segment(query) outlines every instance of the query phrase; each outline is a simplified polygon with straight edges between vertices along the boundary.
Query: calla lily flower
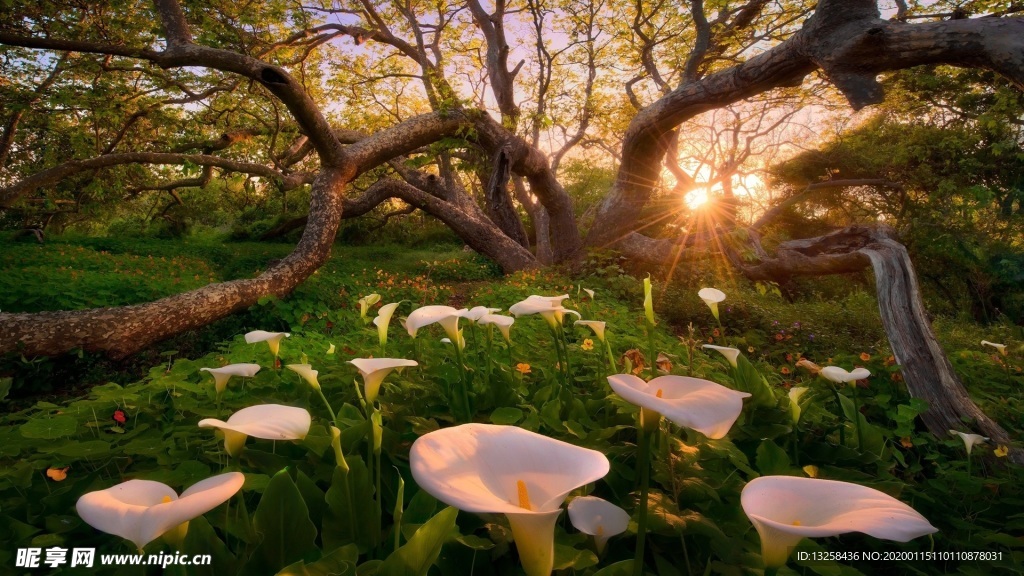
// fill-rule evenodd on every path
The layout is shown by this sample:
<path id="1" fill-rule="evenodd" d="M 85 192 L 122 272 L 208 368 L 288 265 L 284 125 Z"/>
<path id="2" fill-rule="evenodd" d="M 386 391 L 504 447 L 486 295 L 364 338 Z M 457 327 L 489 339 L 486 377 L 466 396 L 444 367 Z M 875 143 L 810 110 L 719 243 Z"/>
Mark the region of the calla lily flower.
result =
<path id="1" fill-rule="evenodd" d="M 1008 354 L 1006 345 L 987 341 L 983 340 L 980 345 L 986 345 L 997 349 L 1001 355 L 1007 356 Z"/>
<path id="2" fill-rule="evenodd" d="M 189 521 L 204 514 L 231 498 L 244 484 L 244 475 L 239 472 L 229 472 L 200 481 L 184 491 L 180 496 L 170 487 L 159 482 L 144 480 L 130 480 L 103 490 L 88 493 L 79 498 L 76 507 L 79 516 L 88 524 L 102 531 L 122 537 L 133 542 L 140 551 L 150 542 L 164 534 L 178 528 L 182 537 Z"/>
<path id="3" fill-rule="evenodd" d="M 475 323 L 479 323 L 479 320 L 484 316 L 500 311 L 500 308 L 489 308 L 482 306 L 476 306 L 466 311 L 463 316 L 465 318 L 469 321 Z"/>
<path id="4" fill-rule="evenodd" d="M 367 315 L 370 307 L 380 301 L 381 297 L 378 293 L 374 293 L 363 297 L 358 300 L 358 303 L 360 307 L 360 316 L 365 324 L 369 322 Z"/>
<path id="5" fill-rule="evenodd" d="M 649 324 L 653 326 L 657 324 L 654 317 L 653 302 L 652 287 L 650 275 L 649 275 L 643 280 L 644 294 L 645 294 L 644 303 L 645 315 Z"/>
<path id="6" fill-rule="evenodd" d="M 357 368 L 364 380 L 364 398 L 371 403 L 375 401 L 379 394 L 380 387 L 386 376 L 396 369 L 400 371 L 406 367 L 417 366 L 417 362 L 413 360 L 386 358 L 373 358 L 369 359 L 354 359 L 348 362 Z"/>
<path id="7" fill-rule="evenodd" d="M 431 305 L 416 309 L 409 315 L 406 321 L 406 328 L 411 337 L 415 338 L 419 329 L 425 326 L 435 323 L 440 323 L 449 338 L 453 341 L 457 341 L 459 337 L 458 320 L 468 311 L 464 309 L 458 310 L 450 306 L 436 305 Z"/>
<path id="8" fill-rule="evenodd" d="M 466 346 L 465 340 L 462 336 L 462 330 L 460 330 L 459 347 L 460 350 L 464 350 Z M 443 343 L 452 344 L 452 340 L 446 337 L 439 340 Z"/>
<path id="9" fill-rule="evenodd" d="M 592 301 L 595 299 L 595 291 L 591 289 L 589 289 L 583 288 L 582 290 L 586 293 Z"/>
<path id="10" fill-rule="evenodd" d="M 760 535 L 763 561 L 768 568 L 776 568 L 784 565 L 793 547 L 804 537 L 827 537 L 852 532 L 861 532 L 877 538 L 902 542 L 939 531 L 921 515 L 905 504 L 877 490 L 851 483 L 829 480 L 784 476 L 764 476 L 753 480 L 744 487 L 741 496 L 742 507 Z"/>
<path id="11" fill-rule="evenodd" d="M 850 372 L 840 367 L 834 366 L 826 366 L 820 370 L 819 374 L 823 377 L 835 383 L 843 384 L 844 383 L 854 382 L 857 380 L 868 378 L 871 374 L 866 368 L 857 368 Z"/>
<path id="12" fill-rule="evenodd" d="M 214 378 L 215 388 L 218 396 L 223 392 L 232 376 L 247 377 L 253 377 L 261 368 L 258 364 L 244 363 L 227 365 L 219 368 L 200 368 L 200 371 L 208 371 Z"/>
<path id="13" fill-rule="evenodd" d="M 708 306 L 716 320 L 719 320 L 719 315 L 718 304 L 726 299 L 726 294 L 718 289 L 712 288 L 704 288 L 698 291 L 698 295 L 705 303 Z"/>
<path id="14" fill-rule="evenodd" d="M 698 431 L 713 439 L 723 438 L 741 413 L 744 399 L 751 394 L 733 390 L 710 381 L 696 378 L 671 375 L 657 377 L 648 382 L 631 374 L 616 374 L 608 377 L 609 384 L 618 395 L 633 404 L 661 414 L 678 425 Z"/>
<path id="15" fill-rule="evenodd" d="M 595 335 L 602 343 L 605 342 L 605 338 L 606 322 L 590 320 L 578 320 L 573 323 L 578 326 L 581 325 L 588 327 L 593 331 Z"/>
<path id="16" fill-rule="evenodd" d="M 510 343 L 510 329 L 515 320 L 513 317 L 489 313 L 480 317 L 477 321 L 477 325 L 496 325 L 507 343 Z"/>
<path id="17" fill-rule="evenodd" d="M 386 345 L 389 325 L 392 317 L 395 311 L 402 302 L 398 302 L 383 305 L 377 315 L 373 320 L 374 325 L 378 327 L 379 342 L 382 347 Z"/>
<path id="18" fill-rule="evenodd" d="M 574 527 L 586 534 L 594 536 L 597 550 L 599 555 L 603 550 L 608 539 L 625 531 L 629 525 L 630 516 L 625 510 L 601 498 L 589 496 L 574 498 L 567 507 L 569 517 Z"/>
<path id="19" fill-rule="evenodd" d="M 331 355 L 335 354 L 336 348 L 336 346 L 332 343 L 330 343 L 329 347 L 326 352 L 326 354 Z"/>
<path id="20" fill-rule="evenodd" d="M 525 315 L 540 314 L 553 330 L 562 324 L 565 313 L 573 314 L 580 318 L 580 314 L 573 310 L 565 308 L 559 303 L 570 296 L 564 295 L 553 297 L 546 297 L 533 295 L 509 308 L 509 312 L 517 317 Z"/>
<path id="21" fill-rule="evenodd" d="M 473 423 L 439 430 L 417 438 L 410 451 L 410 464 L 413 476 L 420 487 L 439 500 L 467 512 L 482 513 L 504 513 L 508 518 L 524 570 L 528 576 L 547 576 L 552 572 L 554 557 L 554 530 L 564 499 L 571 491 L 605 476 L 611 467 L 605 455 L 515 427 Z"/>
<path id="22" fill-rule="evenodd" d="M 799 404 L 800 398 L 810 389 L 806 387 L 792 387 L 788 393 L 788 400 L 789 398 L 791 416 L 795 425 L 799 422 L 801 414 L 801 409 Z"/>
<path id="23" fill-rule="evenodd" d="M 300 408 L 275 404 L 264 404 L 244 408 L 231 415 L 226 422 L 211 418 L 202 420 L 198 423 L 199 427 L 219 428 L 224 434 L 226 452 L 233 457 L 237 457 L 243 449 L 247 436 L 271 440 L 296 440 L 305 438 L 311 426 L 311 416 L 307 410 Z"/>
<path id="24" fill-rule="evenodd" d="M 711 349 L 716 351 L 723 355 L 734 368 L 738 368 L 738 357 L 740 353 L 740 350 L 736 348 L 706 344 L 702 347 L 706 349 Z"/>
<path id="25" fill-rule="evenodd" d="M 290 337 L 290 333 L 269 332 L 261 330 L 257 330 L 245 334 L 245 341 L 250 344 L 261 342 L 267 342 L 269 349 L 276 359 L 279 355 L 279 349 L 282 338 Z"/>
<path id="26" fill-rule="evenodd" d="M 308 383 L 312 386 L 314 390 L 320 390 L 321 387 L 318 381 L 318 370 L 313 370 L 310 364 L 290 364 L 285 367 L 297 373 Z"/>
<path id="27" fill-rule="evenodd" d="M 990 438 L 975 434 L 965 433 L 950 429 L 948 433 L 957 435 L 962 439 L 965 445 L 966 451 L 969 459 L 973 448 L 976 444 L 988 442 Z"/>

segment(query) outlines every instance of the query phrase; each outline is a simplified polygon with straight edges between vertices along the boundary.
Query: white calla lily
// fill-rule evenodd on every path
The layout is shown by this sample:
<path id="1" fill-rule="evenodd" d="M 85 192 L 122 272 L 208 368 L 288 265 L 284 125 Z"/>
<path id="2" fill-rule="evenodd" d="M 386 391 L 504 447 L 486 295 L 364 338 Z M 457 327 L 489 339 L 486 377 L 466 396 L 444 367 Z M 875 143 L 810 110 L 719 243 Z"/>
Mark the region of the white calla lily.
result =
<path id="1" fill-rule="evenodd" d="M 569 518 L 574 527 L 586 534 L 594 536 L 597 550 L 599 555 L 603 550 L 608 539 L 625 531 L 629 525 L 630 516 L 625 510 L 601 498 L 589 496 L 574 498 L 567 507 Z"/>
<path id="2" fill-rule="evenodd" d="M 483 424 L 466 424 L 429 433 L 416 440 L 410 451 L 410 464 L 413 476 L 420 487 L 439 500 L 467 512 L 482 513 L 504 513 L 508 518 L 524 570 L 528 576 L 547 576 L 552 572 L 554 557 L 554 529 L 564 499 L 571 491 L 605 476 L 609 470 L 609 460 L 600 452 L 576 446 L 515 427 Z"/>
<path id="3" fill-rule="evenodd" d="M 473 323 L 478 323 L 481 318 L 487 315 L 492 314 L 501 310 L 500 308 L 490 308 L 482 306 L 477 306 L 467 310 L 463 315 L 464 318 Z"/>
<path id="4" fill-rule="evenodd" d="M 730 364 L 736 369 L 738 366 L 738 358 L 740 354 L 740 350 L 736 348 L 706 344 L 702 346 L 705 349 L 710 349 L 718 352 L 727 359 Z"/>
<path id="5" fill-rule="evenodd" d="M 653 306 L 653 302 L 652 285 L 650 275 L 650 274 L 643 280 L 644 296 L 644 303 L 645 315 L 650 325 L 652 326 L 656 325 Z"/>
<path id="6" fill-rule="evenodd" d="M 826 366 L 820 370 L 819 374 L 826 379 L 838 384 L 848 383 L 867 378 L 872 374 L 866 368 L 857 368 L 849 372 L 842 368 L 837 366 Z"/>
<path id="7" fill-rule="evenodd" d="M 460 350 L 465 350 L 466 344 L 464 337 L 462 337 L 462 330 L 460 330 L 459 347 Z M 452 340 L 446 337 L 439 340 L 443 343 L 452 344 Z"/>
<path id="8" fill-rule="evenodd" d="M 582 290 L 586 293 L 592 301 L 595 299 L 595 291 L 591 289 L 589 289 L 583 288 Z"/>
<path id="9" fill-rule="evenodd" d="M 310 364 L 288 364 L 286 368 L 300 375 L 315 390 L 319 390 L 321 387 L 318 381 L 318 370 L 313 370 Z"/>
<path id="10" fill-rule="evenodd" d="M 540 314 L 553 330 L 562 324 L 566 313 L 572 314 L 581 319 L 581 315 L 578 312 L 561 306 L 561 301 L 569 297 L 568 295 L 549 297 L 531 295 L 526 299 L 515 304 L 509 308 L 509 312 L 517 317 L 527 315 Z"/>
<path id="11" fill-rule="evenodd" d="M 420 328 L 435 323 L 441 324 L 448 337 L 454 341 L 458 339 L 458 320 L 467 312 L 465 309 L 459 310 L 449 306 L 437 305 L 429 305 L 414 310 L 408 317 L 406 321 L 406 328 L 411 337 L 415 338 Z"/>
<path id="12" fill-rule="evenodd" d="M 477 325 L 496 325 L 506 341 L 510 343 L 510 329 L 515 320 L 513 317 L 495 314 L 486 314 L 477 320 Z"/>
<path id="13" fill-rule="evenodd" d="M 713 439 L 723 438 L 741 413 L 744 399 L 751 394 L 733 390 L 710 381 L 696 378 L 671 375 L 661 376 L 646 382 L 633 374 L 616 374 L 608 377 L 609 384 L 617 394 L 634 405 L 659 413 L 678 425 L 698 431 Z"/>
<path id="14" fill-rule="evenodd" d="M 578 320 L 573 323 L 577 326 L 582 325 L 591 329 L 600 342 L 605 342 L 605 336 L 606 324 L 604 321 L 584 320 Z"/>
<path id="15" fill-rule="evenodd" d="M 266 342 L 271 352 L 276 359 L 279 355 L 279 350 L 281 339 L 290 337 L 291 333 L 270 332 L 261 330 L 257 330 L 245 334 L 245 341 L 250 344 L 261 342 Z"/>
<path id="16" fill-rule="evenodd" d="M 967 454 L 969 459 L 973 448 L 977 444 L 982 444 L 989 441 L 989 438 L 976 434 L 965 433 L 950 429 L 948 433 L 958 435 L 964 443 Z"/>
<path id="17" fill-rule="evenodd" d="M 379 343 L 382 347 L 386 345 L 388 334 L 388 330 L 391 319 L 395 311 L 402 302 L 396 302 L 382 306 L 377 315 L 373 320 L 374 325 L 378 328 Z"/>
<path id="18" fill-rule="evenodd" d="M 219 428 L 224 434 L 226 452 L 233 457 L 238 456 L 243 448 L 247 437 L 252 436 L 256 438 L 272 440 L 297 440 L 305 438 L 311 426 L 311 416 L 307 410 L 300 408 L 275 404 L 264 404 L 244 408 L 231 415 L 226 422 L 211 418 L 201 420 L 198 424 L 199 427 Z"/>
<path id="19" fill-rule="evenodd" d="M 406 367 L 418 366 L 417 362 L 413 360 L 388 358 L 375 358 L 365 359 L 359 358 L 348 362 L 355 366 L 362 376 L 364 383 L 364 398 L 371 403 L 375 401 L 378 396 L 381 385 L 386 376 L 394 370 L 400 371 Z"/>
<path id="20" fill-rule="evenodd" d="M 75 508 L 81 518 L 96 529 L 119 536 L 133 542 L 140 551 L 150 542 L 167 532 L 180 527 L 182 537 L 189 521 L 204 514 L 231 498 L 244 484 L 244 475 L 239 472 L 229 472 L 200 481 L 184 491 L 180 496 L 170 487 L 159 482 L 144 480 L 130 480 L 103 490 L 88 493 L 79 498 Z"/>
<path id="21" fill-rule="evenodd" d="M 236 364 L 231 364 L 218 368 L 200 368 L 200 371 L 208 371 L 213 377 L 217 394 L 219 395 L 223 392 L 232 376 L 245 377 L 253 377 L 261 368 L 258 364 L 246 363 L 240 363 Z"/>
<path id="22" fill-rule="evenodd" d="M 358 303 L 360 307 L 360 316 L 366 324 L 368 321 L 367 315 L 370 307 L 380 301 L 381 297 L 378 293 L 373 293 L 359 299 Z"/>
<path id="23" fill-rule="evenodd" d="M 1007 346 L 1003 344 L 983 340 L 980 345 L 989 346 L 997 349 L 1000 354 L 1005 356 L 1008 355 Z"/>
<path id="24" fill-rule="evenodd" d="M 767 567 L 776 568 L 784 565 L 792 549 L 803 537 L 827 537 L 852 532 L 861 532 L 876 538 L 903 542 L 939 531 L 921 515 L 907 505 L 875 489 L 840 481 L 784 476 L 764 476 L 753 480 L 744 487 L 741 496 L 742 507 L 760 535 L 763 561 Z"/>
<path id="25" fill-rule="evenodd" d="M 809 388 L 805 387 L 794 387 L 789 389 L 788 396 L 791 415 L 794 424 L 798 424 L 801 416 L 801 408 L 799 404 L 800 399 L 805 393 L 809 391 Z"/>
<path id="26" fill-rule="evenodd" d="M 705 303 L 708 306 L 716 320 L 719 320 L 719 315 L 718 304 L 726 299 L 726 294 L 718 289 L 712 288 L 703 288 L 698 291 L 698 295 Z"/>

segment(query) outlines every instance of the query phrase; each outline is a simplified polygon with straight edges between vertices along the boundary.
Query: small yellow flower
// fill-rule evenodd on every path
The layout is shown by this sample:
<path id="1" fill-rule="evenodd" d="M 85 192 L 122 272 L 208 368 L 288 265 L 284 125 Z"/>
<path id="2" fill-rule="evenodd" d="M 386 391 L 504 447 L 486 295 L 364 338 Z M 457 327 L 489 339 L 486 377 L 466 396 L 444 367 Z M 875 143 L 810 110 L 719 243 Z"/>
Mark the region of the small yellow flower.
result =
<path id="1" fill-rule="evenodd" d="M 755 349 L 753 346 L 748 346 L 747 350 L 749 354 L 750 353 L 752 353 L 756 350 Z"/>
<path id="2" fill-rule="evenodd" d="M 866 362 L 870 360 L 871 359 L 871 355 L 865 352 L 862 352 L 859 356 L 861 360 Z"/>
<path id="3" fill-rule="evenodd" d="M 817 478 L 819 475 L 819 467 L 812 465 L 807 465 L 803 467 L 803 471 L 807 474 L 808 477 L 813 478 Z"/>
<path id="4" fill-rule="evenodd" d="M 1008 454 L 1008 447 L 1005 445 L 1000 445 L 994 450 L 994 454 L 998 457 L 1006 457 Z"/>
<path id="5" fill-rule="evenodd" d="M 516 366 L 516 370 L 520 373 L 525 375 L 531 373 L 531 366 L 526 363 L 518 363 Z"/>
<path id="6" fill-rule="evenodd" d="M 900 441 L 901 445 L 905 448 L 909 448 L 908 449 L 913 447 L 913 445 L 912 441 L 910 437 L 902 437 Z"/>
<path id="7" fill-rule="evenodd" d="M 583 342 L 581 346 L 582 349 L 588 351 L 593 349 L 594 345 L 593 340 L 588 338 L 583 340 Z"/>

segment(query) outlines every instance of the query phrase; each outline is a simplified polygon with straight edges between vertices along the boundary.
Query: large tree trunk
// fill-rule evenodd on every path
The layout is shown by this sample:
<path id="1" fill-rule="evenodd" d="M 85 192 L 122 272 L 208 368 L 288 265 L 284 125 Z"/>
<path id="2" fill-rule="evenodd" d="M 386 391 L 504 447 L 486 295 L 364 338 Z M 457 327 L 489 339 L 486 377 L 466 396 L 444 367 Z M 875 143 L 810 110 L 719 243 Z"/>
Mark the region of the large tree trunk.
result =
<path id="1" fill-rule="evenodd" d="M 747 230 L 750 247 L 758 262 L 747 262 L 725 242 L 711 243 L 724 246 L 726 256 L 748 279 L 784 282 L 795 276 L 816 276 L 860 272 L 871 266 L 876 278 L 877 295 L 883 326 L 910 395 L 928 402 L 930 407 L 921 417 L 930 432 L 941 438 L 948 437 L 950 429 L 963 429 L 965 419 L 978 432 L 1003 445 L 1010 446 L 1010 438 L 1006 431 L 982 412 L 972 400 L 939 344 L 928 320 L 913 267 L 905 247 L 893 238 L 893 231 L 886 227 L 850 226 L 819 237 L 789 241 L 779 245 L 774 256 L 767 254 L 760 244 L 757 232 Z M 690 246 L 654 240 L 633 233 L 622 243 L 627 255 L 650 262 L 667 265 L 686 259 L 699 258 L 707 254 L 706 243 Z M 1024 464 L 1024 451 L 1014 448 L 1010 453 L 1011 461 Z"/>
<path id="2" fill-rule="evenodd" d="M 929 408 L 921 417 L 931 432 L 941 438 L 946 437 L 950 429 L 963 429 L 965 419 L 973 428 L 967 432 L 977 432 L 989 437 L 998 444 L 1010 446 L 1011 440 L 1005 430 L 982 412 L 972 400 L 937 341 L 926 315 L 917 280 L 910 258 L 905 247 L 892 239 L 884 238 L 861 249 L 870 259 L 876 278 L 876 288 L 882 321 L 895 357 L 901 368 L 909 393 L 928 402 Z M 1024 463 L 1024 451 L 1015 448 L 1009 457 L 1018 464 Z"/>
<path id="3" fill-rule="evenodd" d="M 339 170 L 324 169 L 314 182 L 310 211 L 313 216 L 295 250 L 288 256 L 256 278 L 219 283 L 145 304 L 117 308 L 35 313 L 0 314 L 0 351 L 17 351 L 28 357 L 57 355 L 76 349 L 105 353 L 116 359 L 123 358 L 165 338 L 205 326 L 216 320 L 254 305 L 262 297 L 268 295 L 285 296 L 307 278 L 329 258 L 342 213 L 343 193 L 348 174 Z"/>
<path id="4" fill-rule="evenodd" d="M 979 432 L 1000 444 L 1010 446 L 1010 437 L 1002 427 L 984 414 L 972 400 L 938 342 L 927 317 L 915 273 L 907 249 L 893 238 L 891 229 L 858 226 L 841 230 L 821 237 L 784 243 L 780 247 L 777 257 L 755 267 L 754 277 L 764 278 L 769 271 L 771 279 L 782 280 L 798 274 L 839 273 L 872 266 L 875 275 L 877 296 L 883 326 L 910 395 L 928 401 L 929 407 L 921 418 L 929 431 L 940 438 L 948 437 L 950 429 L 963 429 L 965 419 L 974 432 Z M 1024 450 L 1011 449 L 1010 458 L 1017 463 L 1024 463 Z"/>

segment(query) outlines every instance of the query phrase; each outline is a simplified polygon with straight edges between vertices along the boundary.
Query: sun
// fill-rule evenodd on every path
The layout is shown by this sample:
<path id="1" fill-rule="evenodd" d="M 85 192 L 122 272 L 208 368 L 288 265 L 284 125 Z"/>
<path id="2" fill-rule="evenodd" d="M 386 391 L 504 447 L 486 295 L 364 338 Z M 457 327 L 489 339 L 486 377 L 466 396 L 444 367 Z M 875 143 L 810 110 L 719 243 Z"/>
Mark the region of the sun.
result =
<path id="1" fill-rule="evenodd" d="M 687 207 L 693 210 L 697 210 L 706 204 L 709 199 L 708 193 L 706 189 L 696 189 L 684 195 L 683 200 Z"/>

